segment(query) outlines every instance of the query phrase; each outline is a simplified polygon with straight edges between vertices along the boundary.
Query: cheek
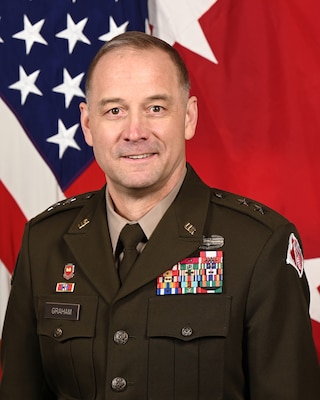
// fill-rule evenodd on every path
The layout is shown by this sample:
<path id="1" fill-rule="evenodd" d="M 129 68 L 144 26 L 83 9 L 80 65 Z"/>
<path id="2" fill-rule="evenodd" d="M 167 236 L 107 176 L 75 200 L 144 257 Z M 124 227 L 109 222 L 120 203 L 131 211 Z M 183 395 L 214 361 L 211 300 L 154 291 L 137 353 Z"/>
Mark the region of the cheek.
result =
<path id="1" fill-rule="evenodd" d="M 90 125 L 90 129 L 88 131 L 85 135 L 86 142 L 90 145 L 94 147 L 97 151 L 102 150 L 101 147 L 104 148 L 107 146 L 107 140 L 110 135 L 108 135 L 108 129 L 105 128 L 103 124 L 95 122 L 94 120 Z"/>
<path id="2" fill-rule="evenodd" d="M 93 146 L 95 154 L 100 155 L 100 156 L 105 154 L 108 153 L 110 148 L 110 144 L 108 144 L 104 136 L 97 136 L 93 137 Z"/>
<path id="3" fill-rule="evenodd" d="M 97 140 L 95 140 L 93 144 L 93 151 L 95 159 L 98 164 L 103 171 L 105 171 L 107 167 L 110 163 L 112 160 L 110 153 L 107 146 L 103 143 Z"/>
<path id="4" fill-rule="evenodd" d="M 115 149 L 114 139 L 110 132 L 100 131 L 95 131 L 95 132 L 91 137 L 92 144 L 95 157 L 98 161 L 103 162 L 103 161 L 112 159 L 112 154 L 114 154 L 114 147 Z"/>
<path id="5" fill-rule="evenodd" d="M 166 137 L 165 141 L 167 142 L 169 146 L 175 149 L 176 151 L 180 149 L 180 148 L 184 148 L 185 144 L 185 132 L 184 125 L 182 124 L 172 124 L 169 128 L 166 133 Z"/>

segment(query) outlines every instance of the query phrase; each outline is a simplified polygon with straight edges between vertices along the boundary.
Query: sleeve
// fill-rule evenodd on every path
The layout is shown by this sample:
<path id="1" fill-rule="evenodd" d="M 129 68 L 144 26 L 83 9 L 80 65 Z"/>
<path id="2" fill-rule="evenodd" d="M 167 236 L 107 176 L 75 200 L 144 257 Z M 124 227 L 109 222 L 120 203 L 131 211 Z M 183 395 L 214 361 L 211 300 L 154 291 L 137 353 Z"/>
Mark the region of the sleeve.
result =
<path id="1" fill-rule="evenodd" d="M 292 224 L 288 224 L 276 230 L 265 245 L 256 263 L 252 277 L 247 305 L 246 322 L 246 366 L 249 383 L 250 399 L 259 400 L 320 400 L 320 371 L 312 335 L 311 323 L 309 316 L 309 289 L 303 270 L 303 259 L 299 244 L 300 240 L 298 233 Z"/>
<path id="2" fill-rule="evenodd" d="M 2 369 L 2 378 L 0 388 L 0 400 L 19 400 L 23 399 L 42 400 L 54 400 L 56 398 L 47 386 L 43 373 L 39 343 L 37 333 L 37 323 L 34 306 L 28 249 L 29 225 L 27 225 L 25 230 L 21 249 L 15 269 L 13 282 L 7 308 L 2 337 L 1 355 Z"/>

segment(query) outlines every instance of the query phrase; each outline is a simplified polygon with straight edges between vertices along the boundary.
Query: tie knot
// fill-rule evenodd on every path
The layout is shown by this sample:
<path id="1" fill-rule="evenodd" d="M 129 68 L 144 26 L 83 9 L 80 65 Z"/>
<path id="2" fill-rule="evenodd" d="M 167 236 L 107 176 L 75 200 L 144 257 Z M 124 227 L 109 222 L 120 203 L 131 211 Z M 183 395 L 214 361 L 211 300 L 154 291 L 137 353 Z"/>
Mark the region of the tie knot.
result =
<path id="1" fill-rule="evenodd" d="M 119 237 L 119 240 L 125 250 L 131 250 L 136 249 L 138 243 L 143 241 L 145 236 L 143 231 L 138 223 L 134 223 L 136 224 L 126 224 L 124 228 L 122 230 Z"/>

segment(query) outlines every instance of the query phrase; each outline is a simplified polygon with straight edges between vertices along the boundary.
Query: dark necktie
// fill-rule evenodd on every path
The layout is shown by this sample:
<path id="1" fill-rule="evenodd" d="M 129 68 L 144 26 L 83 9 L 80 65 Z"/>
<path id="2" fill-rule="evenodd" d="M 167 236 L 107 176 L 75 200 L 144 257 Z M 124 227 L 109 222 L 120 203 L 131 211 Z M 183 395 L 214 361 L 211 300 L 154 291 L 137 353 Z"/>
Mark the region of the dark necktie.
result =
<path id="1" fill-rule="evenodd" d="M 145 237 L 144 233 L 139 224 L 135 223 L 136 224 L 126 224 L 122 230 L 120 234 L 119 239 L 120 250 L 124 252 L 123 258 L 121 262 L 119 263 L 118 270 L 121 283 L 124 281 L 130 269 L 136 260 L 139 254 L 136 248 L 139 243 L 144 241 Z"/>

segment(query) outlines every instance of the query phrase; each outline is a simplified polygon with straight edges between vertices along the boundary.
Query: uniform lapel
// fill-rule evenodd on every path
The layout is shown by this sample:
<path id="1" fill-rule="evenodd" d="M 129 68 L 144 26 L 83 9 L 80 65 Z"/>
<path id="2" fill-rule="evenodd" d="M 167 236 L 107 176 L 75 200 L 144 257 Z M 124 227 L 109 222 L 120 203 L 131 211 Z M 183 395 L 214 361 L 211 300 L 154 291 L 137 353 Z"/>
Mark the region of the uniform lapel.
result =
<path id="1" fill-rule="evenodd" d="M 106 213 L 105 188 L 103 188 L 93 196 L 83 208 L 69 230 L 65 235 L 65 240 L 72 252 L 82 270 L 89 280 L 96 288 L 109 304 L 114 297 L 118 290 L 120 285 L 114 262 L 108 229 Z"/>
<path id="2" fill-rule="evenodd" d="M 155 230 L 142 253 L 128 275 L 115 300 L 123 297 L 140 287 L 155 279 L 182 259 L 187 257 L 198 249 L 201 244 L 208 207 L 210 200 L 210 188 L 203 184 L 192 168 L 188 166 L 188 170 L 186 178 L 177 197 L 164 216 Z"/>
<path id="3" fill-rule="evenodd" d="M 155 230 L 142 253 L 129 273 L 121 288 L 114 262 L 106 217 L 105 188 L 95 194 L 83 208 L 65 236 L 65 240 L 82 270 L 88 279 L 109 304 L 129 294 L 155 279 L 182 259 L 189 256 L 198 249 L 202 242 L 203 233 L 206 220 L 207 211 L 210 200 L 210 188 L 201 181 L 189 165 L 187 176 L 175 200 L 166 213 Z"/>

